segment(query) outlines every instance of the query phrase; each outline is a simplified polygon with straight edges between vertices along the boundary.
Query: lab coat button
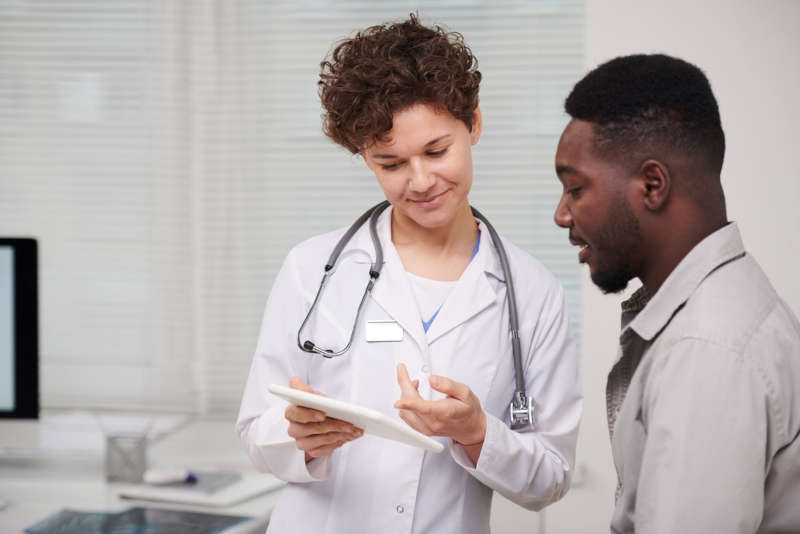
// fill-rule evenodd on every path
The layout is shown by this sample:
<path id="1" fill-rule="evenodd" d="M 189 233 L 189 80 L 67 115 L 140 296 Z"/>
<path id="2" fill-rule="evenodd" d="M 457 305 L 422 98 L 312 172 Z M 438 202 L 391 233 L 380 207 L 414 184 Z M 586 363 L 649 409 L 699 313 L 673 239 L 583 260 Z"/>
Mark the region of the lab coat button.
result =
<path id="1" fill-rule="evenodd" d="M 421 371 L 426 374 L 428 374 L 430 371 L 430 367 L 426 364 L 422 366 Z"/>
<path id="2" fill-rule="evenodd" d="M 403 505 L 397 505 L 396 508 L 397 513 L 400 514 L 404 513 L 405 510 Z"/>

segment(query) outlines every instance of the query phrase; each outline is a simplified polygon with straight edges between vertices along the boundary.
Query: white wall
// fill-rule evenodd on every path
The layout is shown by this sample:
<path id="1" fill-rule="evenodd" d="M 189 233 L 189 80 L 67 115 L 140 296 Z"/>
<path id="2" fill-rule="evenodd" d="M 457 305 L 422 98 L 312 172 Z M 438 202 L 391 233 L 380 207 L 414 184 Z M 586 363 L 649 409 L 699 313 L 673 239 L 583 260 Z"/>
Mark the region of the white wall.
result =
<path id="1" fill-rule="evenodd" d="M 739 222 L 746 248 L 754 254 L 782 296 L 796 313 L 800 313 L 800 206 L 800 166 L 794 161 L 800 150 L 800 103 L 800 0 L 664 1 L 586 0 L 587 70 L 610 58 L 624 54 L 662 52 L 684 58 L 702 68 L 708 76 L 718 100 L 728 147 L 723 170 L 723 183 L 727 198 L 729 219 Z M 546 510 L 546 533 L 600 532 L 606 529 L 613 505 L 614 476 L 605 420 L 604 393 L 606 375 L 614 357 L 618 331 L 618 306 L 622 296 L 601 296 L 584 272 L 583 299 L 582 378 L 586 405 L 578 449 L 578 484 L 563 501 Z M 537 532 L 537 521 L 523 511 L 505 509 L 506 515 L 505 526 L 528 521 L 527 529 L 511 528 L 507 532 Z M 497 522 L 495 532 L 505 532 Z"/>

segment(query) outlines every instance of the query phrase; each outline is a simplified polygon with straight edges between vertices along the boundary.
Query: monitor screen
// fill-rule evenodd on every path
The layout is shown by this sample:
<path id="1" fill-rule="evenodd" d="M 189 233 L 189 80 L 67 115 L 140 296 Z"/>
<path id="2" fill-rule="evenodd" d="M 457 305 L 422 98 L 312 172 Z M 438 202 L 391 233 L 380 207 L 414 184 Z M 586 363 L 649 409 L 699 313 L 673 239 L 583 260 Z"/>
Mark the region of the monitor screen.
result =
<path id="1" fill-rule="evenodd" d="M 14 249 L 9 246 L 0 246 L 0 411 L 12 411 L 15 406 L 15 386 L 13 378 L 15 374 L 14 357 L 14 293 L 13 283 L 14 279 Z"/>
<path id="2" fill-rule="evenodd" d="M 37 248 L 35 239 L 0 238 L 0 417 L 34 418 L 38 416 L 38 275 Z"/>

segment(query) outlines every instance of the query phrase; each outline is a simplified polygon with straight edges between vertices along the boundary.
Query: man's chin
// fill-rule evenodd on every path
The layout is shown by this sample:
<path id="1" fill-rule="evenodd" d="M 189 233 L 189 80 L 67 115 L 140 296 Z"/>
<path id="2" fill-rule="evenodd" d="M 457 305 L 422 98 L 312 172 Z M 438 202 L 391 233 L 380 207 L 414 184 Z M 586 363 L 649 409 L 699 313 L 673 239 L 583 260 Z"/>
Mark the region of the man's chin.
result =
<path id="1" fill-rule="evenodd" d="M 590 275 L 593 283 L 605 294 L 611 294 L 618 293 L 626 289 L 632 277 L 629 276 L 624 273 L 618 273 L 596 272 L 592 270 Z"/>

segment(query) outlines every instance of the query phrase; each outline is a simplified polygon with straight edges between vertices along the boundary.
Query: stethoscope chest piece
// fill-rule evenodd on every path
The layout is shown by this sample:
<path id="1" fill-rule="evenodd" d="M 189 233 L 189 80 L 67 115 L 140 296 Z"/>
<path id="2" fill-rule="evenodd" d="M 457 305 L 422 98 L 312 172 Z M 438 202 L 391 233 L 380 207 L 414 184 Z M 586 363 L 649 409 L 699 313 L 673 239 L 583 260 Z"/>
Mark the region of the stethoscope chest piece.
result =
<path id="1" fill-rule="evenodd" d="M 509 408 L 509 414 L 512 428 L 517 429 L 529 425 L 535 427 L 534 407 L 535 407 L 533 399 L 529 397 L 523 392 L 516 391 Z"/>

